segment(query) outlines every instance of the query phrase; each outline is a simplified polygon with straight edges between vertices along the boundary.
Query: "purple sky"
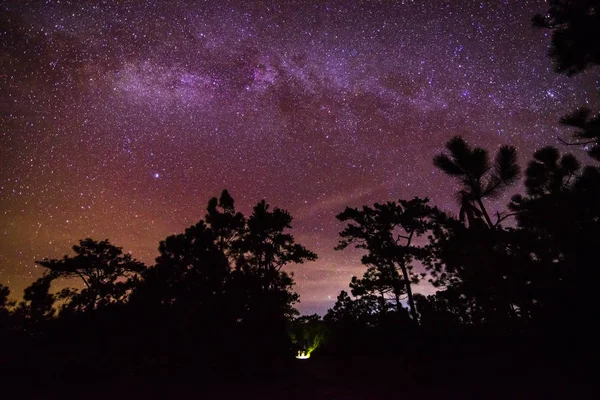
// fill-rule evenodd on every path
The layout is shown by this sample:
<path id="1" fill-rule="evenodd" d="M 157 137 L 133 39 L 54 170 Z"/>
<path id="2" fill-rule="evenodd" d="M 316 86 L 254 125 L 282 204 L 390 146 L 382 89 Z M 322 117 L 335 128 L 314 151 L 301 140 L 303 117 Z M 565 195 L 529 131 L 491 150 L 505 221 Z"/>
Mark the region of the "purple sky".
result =
<path id="1" fill-rule="evenodd" d="M 227 187 L 244 213 L 261 199 L 293 213 L 295 238 L 319 255 L 319 261 L 294 267 L 302 313 L 325 312 L 351 278 L 363 272 L 357 251 L 333 251 L 341 225 L 334 217 L 346 207 L 420 195 L 445 210 L 456 212 L 452 182 L 433 167 L 432 158 L 452 135 L 462 134 L 470 143 L 494 150 L 504 143 L 517 146 L 523 165 L 535 149 L 548 144 L 557 145 L 557 135 L 568 136 L 557 124 L 558 117 L 581 105 L 598 105 L 596 76 L 585 73 L 570 79 L 554 73 L 547 55 L 548 32 L 531 28 L 530 17 L 546 10 L 545 1 L 231 1 L 114 2 L 110 1 L 3 1 L 0 12 L 0 282 L 11 287 L 15 298 L 41 272 L 33 260 L 65 255 L 79 238 L 109 239 L 143 261 L 152 264 L 160 240 L 202 219 L 207 200 Z M 488 205 L 492 211 L 503 209 L 506 197 Z"/>

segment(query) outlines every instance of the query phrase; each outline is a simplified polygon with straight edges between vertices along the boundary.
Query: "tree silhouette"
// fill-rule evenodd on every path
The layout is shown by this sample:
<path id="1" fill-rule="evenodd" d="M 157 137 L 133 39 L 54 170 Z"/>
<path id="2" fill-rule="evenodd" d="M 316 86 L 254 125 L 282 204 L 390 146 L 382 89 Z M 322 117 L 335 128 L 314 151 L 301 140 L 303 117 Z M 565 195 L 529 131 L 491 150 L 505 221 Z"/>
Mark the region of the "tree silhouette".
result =
<path id="1" fill-rule="evenodd" d="M 239 239 L 235 245 L 238 255 L 236 262 L 236 276 L 249 282 L 253 281 L 260 286 L 259 290 L 263 295 L 273 299 L 268 304 L 278 304 L 284 308 L 285 313 L 289 316 L 295 312 L 291 305 L 297 301 L 297 296 L 288 290 L 293 284 L 293 280 L 282 269 L 285 265 L 294 264 L 299 264 L 317 259 L 316 254 L 308 250 L 303 246 L 296 243 L 292 235 L 286 231 L 291 228 L 292 216 L 286 211 L 275 207 L 272 212 L 264 200 L 254 206 L 252 215 L 248 219 L 246 225 L 240 234 Z"/>
<path id="2" fill-rule="evenodd" d="M 231 271 L 239 257 L 238 245 L 246 223 L 244 216 L 235 210 L 234 200 L 225 189 L 218 198 L 211 198 L 208 203 L 206 217 L 180 234 L 170 236 L 159 243 L 159 255 L 154 266 L 143 272 L 143 280 L 134 293 L 133 300 L 137 303 L 145 303 L 168 308 L 175 307 L 197 315 L 210 311 L 214 313 L 218 305 L 227 309 L 229 313 L 234 311 L 223 303 L 232 300 L 225 298 L 230 295 Z"/>
<path id="3" fill-rule="evenodd" d="M 581 166 L 578 160 L 572 154 L 566 154 L 561 157 L 557 149 L 553 147 L 544 147 L 534 153 L 534 160 L 529 162 L 526 174 L 525 186 L 529 195 L 537 197 L 549 194 L 557 193 L 569 190 L 571 184 L 575 181 L 574 177 L 578 172 Z"/>
<path id="4" fill-rule="evenodd" d="M 373 316 L 377 315 L 377 303 L 367 298 L 362 298 L 352 299 L 346 291 L 342 290 L 338 296 L 334 305 L 327 313 L 324 318 L 325 321 L 332 324 L 337 324 L 347 328 L 354 329 L 358 326 L 373 326 L 377 324 Z"/>
<path id="5" fill-rule="evenodd" d="M 465 313 L 459 318 L 470 323 L 492 325 L 498 327 L 510 327 L 518 317 L 516 302 L 515 260 L 511 245 L 514 232 L 508 229 L 489 229 L 484 223 L 468 227 L 456 220 L 446 219 L 442 227 L 436 227 L 426 248 L 427 255 L 424 262 L 431 274 L 433 284 L 443 290 L 439 294 L 440 304 L 447 303 L 451 309 L 462 308 Z"/>
<path id="6" fill-rule="evenodd" d="M 269 352 L 281 352 L 289 343 L 285 324 L 297 312 L 293 306 L 299 298 L 293 290 L 294 280 L 283 269 L 290 264 L 314 260 L 316 255 L 297 243 L 289 232 L 293 218 L 288 212 L 277 208 L 271 210 L 265 201 L 258 202 L 249 218 L 236 211 L 233 199 L 225 189 L 220 196 L 209 200 L 205 218 L 187 229 L 183 234 L 173 235 L 160 242 L 156 264 L 143 272 L 143 279 L 133 293 L 131 302 L 145 312 L 149 319 L 157 311 L 170 326 L 171 336 L 188 345 L 179 347 L 184 354 L 188 348 L 200 348 L 197 338 L 213 343 L 211 351 L 205 351 L 204 358 L 218 362 L 218 349 L 228 352 L 238 348 L 251 358 L 270 358 Z"/>
<path id="7" fill-rule="evenodd" d="M 421 294 L 415 294 L 415 300 L 422 325 L 426 328 L 434 330 L 445 329 L 447 334 L 447 329 L 455 329 L 461 324 L 466 325 L 471 323 L 468 307 L 458 291 L 450 289 L 437 292 L 433 295 L 426 296 Z"/>
<path id="8" fill-rule="evenodd" d="M 230 270 L 228 261 L 225 255 L 218 247 L 217 241 L 222 239 L 217 238 L 211 228 L 206 225 L 204 221 L 200 221 L 195 225 L 187 228 L 183 234 L 173 235 L 160 242 L 159 251 L 155 266 L 145 271 L 143 275 L 145 282 L 142 286 L 148 290 L 152 289 L 152 294 L 159 297 L 154 299 L 163 305 L 170 306 L 181 305 L 181 307 L 190 307 L 191 303 L 202 304 L 223 294 Z M 146 295 L 150 295 L 149 291 Z"/>
<path id="9" fill-rule="evenodd" d="M 50 287 L 53 277 L 49 275 L 44 275 L 44 276 L 35 281 L 28 287 L 24 291 L 23 301 L 19 305 L 16 311 L 26 322 L 29 325 L 34 325 L 51 318 L 55 316 L 55 311 L 53 307 L 55 300 L 54 296 L 50 292 Z"/>
<path id="10" fill-rule="evenodd" d="M 8 317 L 10 313 L 10 309 L 13 304 L 8 298 L 10 294 L 10 289 L 6 286 L 0 284 L 0 323 L 4 324 L 4 322 Z"/>
<path id="11" fill-rule="evenodd" d="M 562 225 L 570 221 L 563 220 L 562 216 L 575 210 L 565 208 L 561 214 L 555 214 L 555 210 L 560 209 L 569 203 L 568 198 L 575 184 L 581 167 L 579 161 L 573 156 L 569 154 L 561 156 L 555 147 L 545 147 L 535 152 L 526 170 L 525 184 L 527 196 L 514 195 L 508 207 L 517 214 L 517 220 L 520 226 L 532 230 L 540 237 L 546 237 L 558 227 L 550 228 L 550 230 L 542 229 L 543 226 L 549 227 L 555 224 Z"/>
<path id="12" fill-rule="evenodd" d="M 397 312 L 402 312 L 401 296 L 405 294 L 406 290 L 396 268 L 391 264 L 389 265 L 369 266 L 361 279 L 353 275 L 350 285 L 352 295 L 356 297 L 363 297 L 371 298 L 378 304 L 379 312 L 382 315 L 389 311 L 390 306 L 388 301 L 394 301 Z"/>
<path id="13" fill-rule="evenodd" d="M 536 229 L 546 226 L 552 226 L 558 223 L 553 229 L 557 229 L 560 225 L 570 222 L 560 217 L 566 213 L 581 212 L 585 210 L 569 208 L 563 210 L 562 214 L 552 215 L 557 209 L 561 209 L 571 201 L 576 201 L 573 191 L 581 180 L 580 173 L 581 166 L 578 160 L 571 154 L 561 155 L 555 147 L 545 147 L 535 152 L 533 160 L 529 162 L 526 172 L 525 184 L 527 196 L 517 195 L 513 196 L 509 207 L 517 213 L 517 220 L 521 226 L 531 229 Z M 588 166 L 586 174 L 592 176 L 596 169 Z M 543 234 L 538 229 L 537 234 Z"/>
<path id="14" fill-rule="evenodd" d="M 3 359 L 3 364 L 8 367 L 13 368 L 12 357 L 14 357 L 16 353 L 20 353 L 19 356 L 22 357 L 24 349 L 19 348 L 18 344 L 14 343 L 14 339 L 11 334 L 16 330 L 17 325 L 15 321 L 13 310 L 14 302 L 9 300 L 10 290 L 7 286 L 0 284 L 0 340 L 4 345 L 2 353 Z M 0 372 L 4 376 L 9 376 L 9 374 L 5 373 L 4 368 L 0 367 Z"/>
<path id="15" fill-rule="evenodd" d="M 539 14 L 533 17 L 534 26 L 551 30 L 552 38 L 549 55 L 555 62 L 556 72 L 572 76 L 589 68 L 600 65 L 600 15 L 598 11 L 600 7 L 600 1 L 596 0 L 568 1 L 562 0 L 550 0 L 547 12 L 543 15 Z M 575 129 L 572 135 L 577 140 L 571 144 L 559 138 L 563 144 L 585 146 L 590 156 L 600 162 L 600 115 L 593 115 L 591 110 L 583 107 L 560 119 L 561 124 Z"/>
<path id="16" fill-rule="evenodd" d="M 497 153 L 492 165 L 489 160 L 488 151 L 480 147 L 471 148 L 462 137 L 456 136 L 446 143 L 449 154 L 441 153 L 434 158 L 434 165 L 450 176 L 456 178 L 461 184 L 462 188 L 458 191 L 457 196 L 461 204 L 460 217 L 464 223 L 465 219 L 471 226 L 482 216 L 489 229 L 497 227 L 504 217 L 498 214 L 495 224 L 491 219 L 482 200 L 497 197 L 507 188 L 516 182 L 520 175 L 520 168 L 517 162 L 517 156 L 516 149 L 511 146 L 502 146 Z"/>
<path id="17" fill-rule="evenodd" d="M 526 196 L 520 195 L 514 196 L 509 206 L 517 215 L 518 224 L 522 231 L 530 233 L 531 239 L 527 250 L 545 270 L 531 281 L 537 284 L 537 309 L 544 313 L 546 318 L 568 318 L 575 321 L 590 320 L 590 316 L 585 317 L 593 300 L 589 297 L 594 282 L 599 279 L 596 264 L 600 256 L 595 242 L 600 233 L 600 169 L 589 166 L 582 170 L 579 162 L 570 154 L 561 156 L 556 148 L 546 147 L 536 152 L 526 171 Z M 561 300 L 557 302 L 556 293 L 562 293 Z"/>
<path id="18" fill-rule="evenodd" d="M 49 279 L 79 277 L 86 287 L 80 292 L 73 290 L 66 290 L 61 294 L 70 298 L 69 307 L 75 310 L 88 311 L 94 310 L 101 306 L 125 301 L 139 273 L 146 269 L 143 264 L 135 260 L 128 254 L 123 254 L 122 249 L 113 245 L 108 240 L 98 241 L 89 238 L 80 240 L 79 245 L 72 246 L 76 256 L 66 256 L 62 259 L 47 259 L 35 262 L 49 270 Z"/>
<path id="19" fill-rule="evenodd" d="M 217 238 L 217 247 L 230 261 L 234 262 L 238 257 L 236 242 L 238 241 L 243 230 L 246 222 L 244 215 L 240 212 L 236 212 L 233 199 L 227 190 L 223 190 L 219 198 L 214 197 L 209 201 L 205 218 L 206 223 Z"/>
<path id="20" fill-rule="evenodd" d="M 555 62 L 556 72 L 573 75 L 581 72 L 590 66 L 600 64 L 600 44 L 597 39 L 600 35 L 600 16 L 597 11 L 600 7 L 600 1 L 596 0 L 570 1 L 560 0 L 548 0 L 549 8 L 544 15 L 539 14 L 533 17 L 534 26 L 552 30 L 552 40 L 549 55 Z"/>
<path id="21" fill-rule="evenodd" d="M 299 296 L 291 290 L 295 281 L 282 269 L 291 264 L 299 264 L 317 259 L 317 255 L 296 242 L 294 238 L 289 232 L 293 218 L 287 211 L 275 207 L 271 210 L 263 199 L 254 207 L 252 212 L 234 245 L 238 256 L 233 277 L 235 292 L 242 296 L 244 306 L 240 319 L 248 330 L 247 339 L 253 341 L 253 346 L 261 353 L 262 357 L 273 358 L 285 352 L 289 345 L 286 327 L 288 320 L 298 313 L 293 306 L 298 300 Z"/>
<path id="22" fill-rule="evenodd" d="M 585 146 L 589 156 L 598 161 L 600 161 L 600 115 L 592 115 L 592 111 L 589 109 L 584 107 L 577 110 L 568 115 L 561 118 L 560 123 L 565 126 L 574 128 L 572 135 L 577 141 L 573 143 L 568 143 L 561 139 L 561 143 L 569 145 Z"/>
<path id="23" fill-rule="evenodd" d="M 414 322 L 418 324 L 418 318 L 412 294 L 411 284 L 419 282 L 419 275 L 412 273 L 412 260 L 423 257 L 423 250 L 414 244 L 414 239 L 425 234 L 433 228 L 435 218 L 440 217 L 440 211 L 428 205 L 428 199 L 415 198 L 409 201 L 390 202 L 383 204 L 376 203 L 373 207 L 365 206 L 361 209 L 348 208 L 336 217 L 341 221 L 350 221 L 345 229 L 340 233 L 341 239 L 336 249 L 343 249 L 351 245 L 368 251 L 362 258 L 363 264 L 377 268 L 384 277 L 392 278 L 396 276 L 385 272 L 391 266 L 400 270 L 401 283 L 398 287 L 403 286 L 407 294 L 410 311 Z"/>
<path id="24" fill-rule="evenodd" d="M 295 243 L 293 236 L 285 231 L 291 228 L 292 217 L 287 211 L 275 208 L 271 212 L 264 199 L 254 207 L 252 215 L 248 219 L 246 228 L 238 245 L 242 255 L 237 264 L 244 269 L 250 269 L 263 277 L 264 290 L 268 291 L 273 288 L 277 281 L 277 275 L 285 265 L 315 260 L 317 256 L 303 246 Z"/>
<path id="25" fill-rule="evenodd" d="M 5 310 L 8 305 L 8 297 L 10 294 L 10 289 L 6 286 L 0 284 L 0 309 Z"/>

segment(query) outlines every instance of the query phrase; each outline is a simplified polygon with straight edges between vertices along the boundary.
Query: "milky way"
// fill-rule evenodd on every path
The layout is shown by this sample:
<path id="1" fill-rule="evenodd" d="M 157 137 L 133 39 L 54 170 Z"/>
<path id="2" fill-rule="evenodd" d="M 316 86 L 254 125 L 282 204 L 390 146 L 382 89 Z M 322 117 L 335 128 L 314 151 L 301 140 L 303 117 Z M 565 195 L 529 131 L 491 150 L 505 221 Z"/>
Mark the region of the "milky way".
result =
<path id="1" fill-rule="evenodd" d="M 202 219 L 207 200 L 227 187 L 244 213 L 262 198 L 293 213 L 295 238 L 320 255 L 319 261 L 294 268 L 302 312 L 323 312 L 354 275 L 362 273 L 358 253 L 333 251 L 341 225 L 334 217 L 345 207 L 421 195 L 444 209 L 455 212 L 452 182 L 434 169 L 431 159 L 451 136 L 458 134 L 492 150 L 505 143 L 516 145 L 523 164 L 535 149 L 548 144 L 557 145 L 557 135 L 568 135 L 557 124 L 558 117 L 581 105 L 597 106 L 596 78 L 586 73 L 570 79 L 554 73 L 547 55 L 548 32 L 531 28 L 531 16 L 546 10 L 544 1 L 293 1 L 218 1 L 122 2 L 81 1 L 5 2 L 0 6 L 0 282 L 10 285 L 15 297 L 40 273 L 33 260 L 63 256 L 80 237 L 106 238 L 151 265 L 160 240 Z M 506 197 L 489 205 L 492 210 L 502 210 Z"/>

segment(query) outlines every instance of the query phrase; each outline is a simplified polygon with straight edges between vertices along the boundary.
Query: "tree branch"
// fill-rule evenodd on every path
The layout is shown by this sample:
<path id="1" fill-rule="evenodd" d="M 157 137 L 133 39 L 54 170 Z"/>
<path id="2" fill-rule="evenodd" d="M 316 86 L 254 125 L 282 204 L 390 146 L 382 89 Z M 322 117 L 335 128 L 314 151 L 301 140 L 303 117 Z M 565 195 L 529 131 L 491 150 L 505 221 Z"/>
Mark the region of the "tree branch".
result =
<path id="1" fill-rule="evenodd" d="M 569 146 L 588 145 L 586 144 L 598 143 L 598 139 L 595 139 L 583 142 L 568 142 L 563 139 L 559 137 L 556 138 L 564 145 Z"/>
<path id="2" fill-rule="evenodd" d="M 92 290 L 86 279 L 84 277 L 80 272 L 76 270 L 77 271 L 75 271 L 77 275 L 81 278 L 86 286 L 89 290 Z"/>
<path id="3" fill-rule="evenodd" d="M 413 237 L 414 231 L 415 230 L 412 230 L 409 235 L 406 239 L 407 239 L 407 244 L 405 246 L 406 248 L 410 247 L 411 242 Z"/>
<path id="4" fill-rule="evenodd" d="M 513 212 L 515 213 L 510 213 L 505 215 L 501 217 L 500 216 L 499 212 L 497 216 L 497 221 L 494 227 L 496 227 L 504 220 L 508 218 L 520 214 L 517 212 Z"/>

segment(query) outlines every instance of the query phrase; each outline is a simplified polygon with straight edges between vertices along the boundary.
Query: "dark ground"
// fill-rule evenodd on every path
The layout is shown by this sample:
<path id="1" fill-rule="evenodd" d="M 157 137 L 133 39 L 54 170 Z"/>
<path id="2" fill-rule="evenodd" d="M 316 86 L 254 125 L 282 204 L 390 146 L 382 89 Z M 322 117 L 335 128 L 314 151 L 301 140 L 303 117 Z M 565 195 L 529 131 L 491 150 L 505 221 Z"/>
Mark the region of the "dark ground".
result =
<path id="1" fill-rule="evenodd" d="M 452 358 L 425 359 L 369 358 L 349 356 L 344 359 L 322 356 L 314 356 L 307 360 L 295 360 L 277 367 L 270 373 L 268 378 L 240 378 L 226 373 L 221 376 L 207 379 L 205 374 L 174 370 L 143 376 L 124 376 L 106 381 L 98 380 L 96 384 L 83 386 L 68 377 L 50 386 L 36 384 L 34 379 L 16 389 L 9 384 L 4 391 L 8 399 L 87 399 L 91 400 L 130 399 L 298 399 L 306 400 L 334 399 L 402 399 L 406 398 L 431 399 L 555 399 L 598 398 L 592 376 L 585 378 L 578 372 L 584 365 L 563 365 L 563 369 L 544 361 L 529 365 L 522 360 L 518 362 L 505 354 L 498 354 L 494 357 L 470 355 L 468 363 Z"/>

